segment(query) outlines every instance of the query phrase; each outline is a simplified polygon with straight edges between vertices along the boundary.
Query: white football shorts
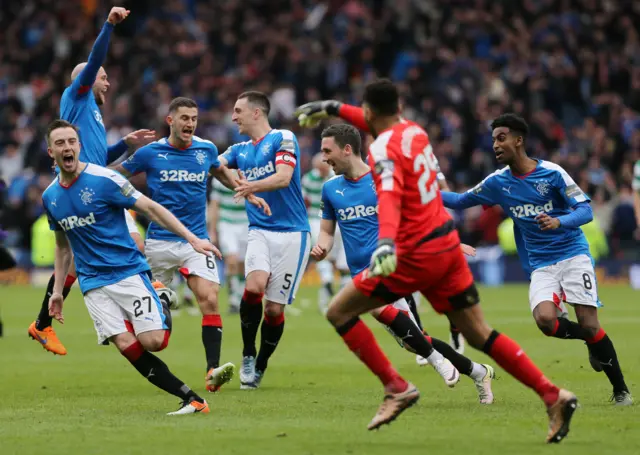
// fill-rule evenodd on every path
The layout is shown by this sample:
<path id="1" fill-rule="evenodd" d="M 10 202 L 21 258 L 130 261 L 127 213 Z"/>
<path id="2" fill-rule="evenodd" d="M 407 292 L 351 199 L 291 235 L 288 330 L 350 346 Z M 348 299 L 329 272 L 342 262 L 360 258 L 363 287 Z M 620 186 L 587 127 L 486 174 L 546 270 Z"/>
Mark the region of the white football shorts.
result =
<path id="1" fill-rule="evenodd" d="M 192 275 L 198 276 L 212 282 L 219 284 L 220 282 L 215 257 L 205 255 L 197 252 L 193 248 L 189 243 L 176 241 L 171 241 L 152 239 L 145 240 L 145 254 L 152 271 L 153 278 L 162 282 L 165 286 L 169 286 L 175 275 L 176 270 L 186 277 Z"/>
<path id="2" fill-rule="evenodd" d="M 231 255 L 244 258 L 246 253 L 248 237 L 248 224 L 244 223 L 235 223 L 219 222 L 218 227 L 219 245 L 223 256 L 227 256 Z"/>
<path id="3" fill-rule="evenodd" d="M 563 311 L 562 300 L 571 305 L 584 305 L 598 307 L 602 306 L 598 298 L 596 278 L 592 259 L 588 256 L 583 254 L 537 269 L 532 273 L 529 294 L 531 312 L 543 301 L 550 301 L 555 303 Z"/>
<path id="4" fill-rule="evenodd" d="M 114 284 L 90 290 L 84 296 L 84 300 L 95 327 L 98 338 L 98 343 L 102 344 L 111 337 L 129 331 L 127 325 L 131 326 L 135 335 L 154 330 L 168 330 L 169 328 L 161 303 L 155 291 L 147 274 L 140 274 L 131 276 Z"/>
<path id="5" fill-rule="evenodd" d="M 287 305 L 292 303 L 307 266 L 311 246 L 310 232 L 276 232 L 257 229 L 251 229 L 248 236 L 247 253 L 245 259 L 245 276 L 256 270 L 261 270 L 270 274 L 265 293 L 266 299 L 273 302 Z"/>

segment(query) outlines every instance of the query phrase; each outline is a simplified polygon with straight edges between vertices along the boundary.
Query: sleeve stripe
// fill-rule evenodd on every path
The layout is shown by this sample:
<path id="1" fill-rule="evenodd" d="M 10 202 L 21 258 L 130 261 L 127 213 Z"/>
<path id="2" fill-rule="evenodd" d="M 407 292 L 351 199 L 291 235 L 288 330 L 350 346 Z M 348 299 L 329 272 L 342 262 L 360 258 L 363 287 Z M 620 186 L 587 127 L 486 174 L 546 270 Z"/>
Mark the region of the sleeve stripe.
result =
<path id="1" fill-rule="evenodd" d="M 91 86 L 80 86 L 80 87 L 78 90 L 78 95 L 83 95 L 87 93 L 91 90 Z"/>

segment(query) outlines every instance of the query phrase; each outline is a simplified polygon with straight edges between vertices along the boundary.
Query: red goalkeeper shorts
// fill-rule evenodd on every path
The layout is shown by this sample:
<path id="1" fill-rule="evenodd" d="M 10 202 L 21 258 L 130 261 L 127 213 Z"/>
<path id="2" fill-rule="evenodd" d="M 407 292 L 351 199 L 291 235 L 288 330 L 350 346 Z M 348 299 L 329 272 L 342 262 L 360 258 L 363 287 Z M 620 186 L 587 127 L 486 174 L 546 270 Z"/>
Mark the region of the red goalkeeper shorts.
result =
<path id="1" fill-rule="evenodd" d="M 399 257 L 397 269 L 393 274 L 387 277 L 370 277 L 368 268 L 364 270 L 353 279 L 356 288 L 365 295 L 379 299 L 383 303 L 391 303 L 416 291 L 420 291 L 438 313 L 446 313 L 478 304 L 479 299 L 472 274 L 460 247 L 456 247 L 447 251 L 436 253 L 426 253 L 414 252 Z"/>

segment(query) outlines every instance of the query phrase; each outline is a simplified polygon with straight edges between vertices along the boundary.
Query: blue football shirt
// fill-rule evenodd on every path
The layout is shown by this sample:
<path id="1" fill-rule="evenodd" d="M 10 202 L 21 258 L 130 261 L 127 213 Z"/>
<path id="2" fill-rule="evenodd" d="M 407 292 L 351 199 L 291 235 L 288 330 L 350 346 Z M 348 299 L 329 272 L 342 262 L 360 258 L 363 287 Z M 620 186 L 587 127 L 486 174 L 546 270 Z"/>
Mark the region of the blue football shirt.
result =
<path id="1" fill-rule="evenodd" d="M 268 216 L 259 208 L 246 202 L 246 206 L 250 229 L 261 229 L 278 232 L 306 232 L 310 231 L 307 215 L 307 211 L 302 192 L 299 158 L 300 154 L 298 143 L 294 134 L 288 130 L 279 130 L 273 129 L 258 142 L 247 141 L 233 145 L 222 155 L 226 160 L 229 168 L 241 170 L 248 181 L 262 180 L 276 173 L 276 165 L 285 164 L 295 168 L 290 182 L 287 187 L 272 191 L 256 193 L 256 196 L 263 198 L 270 206 L 273 215 Z"/>
<path id="2" fill-rule="evenodd" d="M 206 223 L 207 193 L 207 177 L 211 167 L 219 168 L 218 148 L 210 141 L 194 136 L 191 144 L 186 149 L 179 149 L 171 145 L 166 137 L 143 147 L 122 164 L 124 168 L 133 174 L 143 172 L 147 173 L 147 184 L 151 198 L 169 210 L 193 233 L 201 239 L 209 239 Z M 152 222 L 149 226 L 147 238 L 162 240 L 186 242 L 183 238 Z"/>
<path id="3" fill-rule="evenodd" d="M 63 186 L 57 177 L 43 193 L 43 204 L 52 230 L 65 232 L 73 252 L 79 285 L 83 294 L 93 289 L 116 283 L 131 276 L 149 271 L 149 266 L 129 233 L 125 218 L 124 210 L 132 207 L 140 196 L 139 192 L 120 174 L 113 170 L 87 163 L 86 168 L 70 186 Z"/>
<path id="4" fill-rule="evenodd" d="M 322 190 L 321 215 L 323 219 L 336 221 L 340 229 L 348 267 L 353 277 L 369 266 L 371 257 L 377 246 L 378 236 L 378 201 L 372 176 L 369 172 L 356 180 L 349 179 L 344 176 L 336 176 L 324 183 Z"/>
<path id="5" fill-rule="evenodd" d="M 465 208 L 478 205 L 500 205 L 506 214 L 514 220 L 516 238 L 520 259 L 525 270 L 529 272 L 582 254 L 590 255 L 588 243 L 581 229 L 560 227 L 554 230 L 542 231 L 535 220 L 536 215 L 546 213 L 555 218 L 569 214 L 575 205 L 591 201 L 562 167 L 554 163 L 538 159 L 537 167 L 530 173 L 524 176 L 514 175 L 508 166 L 491 174 L 476 186 L 459 196 L 454 193 L 443 192 L 443 201 L 446 206 L 452 208 Z"/>

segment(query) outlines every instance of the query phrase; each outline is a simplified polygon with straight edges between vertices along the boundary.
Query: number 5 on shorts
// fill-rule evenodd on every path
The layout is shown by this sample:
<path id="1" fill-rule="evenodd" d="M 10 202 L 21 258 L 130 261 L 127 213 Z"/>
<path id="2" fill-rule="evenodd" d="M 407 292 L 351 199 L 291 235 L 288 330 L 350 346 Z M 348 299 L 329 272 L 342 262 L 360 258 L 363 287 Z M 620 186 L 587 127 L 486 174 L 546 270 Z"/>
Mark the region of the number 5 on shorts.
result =
<path id="1" fill-rule="evenodd" d="M 291 287 L 292 281 L 291 283 L 292 274 L 288 273 L 284 276 L 285 285 L 284 283 L 283 288 L 283 290 L 289 290 Z"/>

